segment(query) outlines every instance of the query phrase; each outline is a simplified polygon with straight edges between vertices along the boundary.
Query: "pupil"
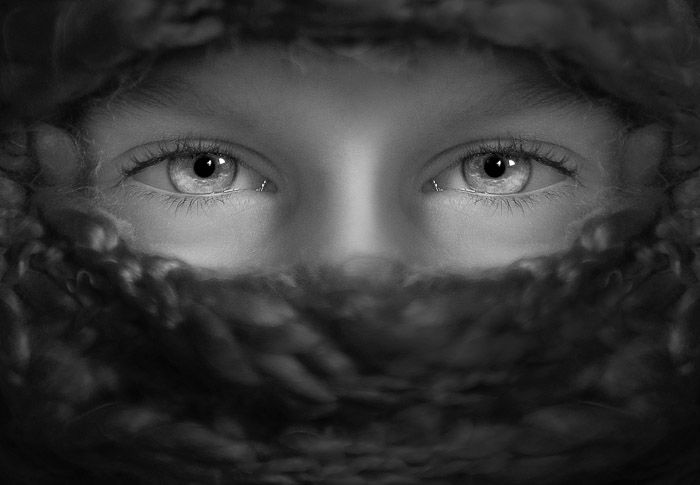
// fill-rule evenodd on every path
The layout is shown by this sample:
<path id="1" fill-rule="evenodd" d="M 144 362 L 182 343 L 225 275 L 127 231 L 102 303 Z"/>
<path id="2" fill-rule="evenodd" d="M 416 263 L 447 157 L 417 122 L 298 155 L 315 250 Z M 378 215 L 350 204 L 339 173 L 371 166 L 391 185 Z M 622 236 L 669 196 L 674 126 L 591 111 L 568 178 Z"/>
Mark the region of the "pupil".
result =
<path id="1" fill-rule="evenodd" d="M 200 155 L 195 159 L 194 163 L 193 170 L 196 175 L 201 178 L 207 178 L 212 176 L 216 170 L 216 160 L 212 157 L 208 155 Z"/>
<path id="2" fill-rule="evenodd" d="M 483 167 L 485 172 L 489 177 L 496 178 L 503 176 L 507 168 L 507 164 L 505 160 L 501 157 L 497 155 L 490 155 L 484 162 Z"/>

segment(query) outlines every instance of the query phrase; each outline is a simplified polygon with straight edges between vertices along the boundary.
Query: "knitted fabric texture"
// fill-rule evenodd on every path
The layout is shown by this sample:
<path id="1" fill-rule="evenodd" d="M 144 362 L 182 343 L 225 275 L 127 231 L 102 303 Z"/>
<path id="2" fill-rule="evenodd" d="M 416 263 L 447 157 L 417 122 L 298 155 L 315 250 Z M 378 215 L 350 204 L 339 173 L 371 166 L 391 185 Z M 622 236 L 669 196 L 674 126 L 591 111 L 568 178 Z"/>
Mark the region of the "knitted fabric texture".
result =
<path id="1" fill-rule="evenodd" d="M 698 36 L 690 1 L 588 1 L 292 2 L 130 1 L 9 2 L 2 7 L 4 44 L 0 82 L 4 129 L 0 174 L 0 477 L 7 483 L 340 484 L 697 483 L 700 427 L 700 178 L 697 174 Z M 96 92 L 116 75 L 168 50 L 206 43 L 230 31 L 241 37 L 338 43 L 379 42 L 402 37 L 440 43 L 468 37 L 538 53 L 562 79 L 623 101 L 635 114 L 662 122 L 672 134 L 671 152 L 662 169 L 669 183 L 667 200 L 653 223 L 639 226 L 639 215 L 630 211 L 588 221 L 570 252 L 526 260 L 484 276 L 418 274 L 389 262 L 369 280 L 332 267 L 306 267 L 284 273 L 217 279 L 174 260 L 134 252 L 121 239 L 112 218 L 89 209 L 57 208 L 41 213 L 32 202 L 39 169 L 27 151 L 27 122 L 52 115 Z M 27 43 L 16 40 L 30 31 L 40 37 Z"/>
<path id="2" fill-rule="evenodd" d="M 568 257 L 528 260 L 490 278 L 426 277 L 389 265 L 372 284 L 329 268 L 226 281 L 206 279 L 176 261 L 129 253 L 108 219 L 67 211 L 53 213 L 47 228 L 26 215 L 14 221 L 1 295 L 3 392 L 5 405 L 3 470 L 9 483 L 293 483 L 691 483 L 697 479 L 698 387 L 697 365 L 700 357 L 698 265 L 689 251 L 685 219 L 668 218 L 631 240 L 619 220 L 592 222 Z"/>
<path id="3" fill-rule="evenodd" d="M 581 0 L 396 0 L 387 2 L 334 0 L 273 1 L 173 0 L 109 0 L 101 2 L 82 0 L 25 1 L 8 0 L 0 10 L 3 21 L 3 48 L 0 57 L 0 96 L 6 109 L 14 108 L 21 115 L 44 114 L 96 89 L 107 80 L 144 57 L 154 57 L 165 51 L 204 44 L 222 36 L 290 41 L 297 39 L 313 41 L 323 44 L 381 43 L 389 39 L 423 39 L 427 41 L 452 41 L 462 38 L 484 39 L 492 44 L 532 51 L 548 58 L 563 77 L 584 76 L 589 83 L 622 100 L 642 104 L 648 114 L 682 120 L 696 128 L 694 120 L 698 101 L 698 34 L 695 19 L 698 2 L 678 0 L 632 0 L 621 2 Z"/>

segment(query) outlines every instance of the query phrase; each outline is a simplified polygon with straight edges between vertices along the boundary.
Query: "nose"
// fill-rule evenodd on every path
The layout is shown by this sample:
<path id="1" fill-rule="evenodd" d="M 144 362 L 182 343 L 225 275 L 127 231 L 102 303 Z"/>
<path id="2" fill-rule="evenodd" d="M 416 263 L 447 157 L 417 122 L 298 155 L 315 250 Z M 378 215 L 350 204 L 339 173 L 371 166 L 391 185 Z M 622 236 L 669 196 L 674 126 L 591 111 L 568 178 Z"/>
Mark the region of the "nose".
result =
<path id="1" fill-rule="evenodd" d="M 406 239 L 409 235 L 407 228 L 409 220 L 402 208 L 398 190 L 400 186 L 399 175 L 388 169 L 391 165 L 384 162 L 384 154 L 369 137 L 356 136 L 345 138 L 342 144 L 327 150 L 316 165 L 316 175 L 306 179 L 314 181 L 302 188 L 297 212 L 294 216 L 296 260 L 300 262 L 342 264 L 355 260 L 364 260 L 378 258 L 404 261 L 408 259 Z"/>

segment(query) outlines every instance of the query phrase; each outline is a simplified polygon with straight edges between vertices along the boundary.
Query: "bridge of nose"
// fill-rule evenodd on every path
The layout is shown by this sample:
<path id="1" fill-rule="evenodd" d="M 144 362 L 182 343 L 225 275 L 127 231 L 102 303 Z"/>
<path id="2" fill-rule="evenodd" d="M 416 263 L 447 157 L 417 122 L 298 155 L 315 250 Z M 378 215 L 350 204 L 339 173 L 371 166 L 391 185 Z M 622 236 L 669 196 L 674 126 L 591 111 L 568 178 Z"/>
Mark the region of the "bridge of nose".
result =
<path id="1" fill-rule="evenodd" d="M 373 256 L 401 259 L 406 259 L 404 246 L 409 235 L 406 229 L 410 221 L 402 207 L 400 196 L 401 184 L 406 184 L 395 160 L 388 160 L 381 133 L 356 126 L 345 129 L 342 137 L 336 136 L 334 143 L 330 143 L 313 155 L 319 158 L 312 163 L 315 174 L 308 177 L 300 191 L 298 208 L 293 217 L 295 246 L 298 250 L 297 259 L 335 263 L 358 257 Z"/>
<path id="2" fill-rule="evenodd" d="M 339 263 L 355 257 L 379 256 L 402 260 L 410 259 L 406 250 L 418 236 L 414 218 L 404 202 L 410 180 L 407 158 L 411 154 L 412 140 L 405 140 L 407 125 L 417 122 L 415 110 L 407 109 L 406 97 L 411 98 L 411 88 L 393 77 L 370 70 L 346 73 L 341 67 L 331 72 L 333 82 L 322 83 L 322 88 L 304 96 L 304 117 L 292 128 L 297 136 L 289 141 L 288 150 L 294 153 L 293 176 L 297 181 L 295 208 L 286 224 L 291 233 L 286 250 L 292 260 Z M 346 79 L 345 73 L 355 77 Z"/>

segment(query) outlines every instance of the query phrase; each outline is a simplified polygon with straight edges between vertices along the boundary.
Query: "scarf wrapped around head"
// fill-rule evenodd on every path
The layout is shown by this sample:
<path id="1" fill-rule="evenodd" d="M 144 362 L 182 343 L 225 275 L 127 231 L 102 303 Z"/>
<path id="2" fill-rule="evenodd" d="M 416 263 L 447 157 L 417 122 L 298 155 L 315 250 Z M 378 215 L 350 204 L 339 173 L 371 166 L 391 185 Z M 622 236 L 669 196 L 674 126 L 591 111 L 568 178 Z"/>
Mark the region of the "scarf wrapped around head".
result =
<path id="1" fill-rule="evenodd" d="M 608 2 L 601 0 L 328 1 L 108 0 L 16 1 L 0 6 L 3 48 L 0 57 L 0 406 L 0 479 L 11 484 L 93 483 L 254 484 L 455 484 L 700 483 L 700 259 L 700 156 L 697 149 L 700 57 L 695 2 L 646 0 Z M 369 279 L 337 267 L 306 267 L 277 274 L 244 275 L 223 281 L 177 261 L 130 250 L 109 216 L 89 209 L 61 208 L 40 212 L 31 201 L 41 179 L 27 143 L 33 120 L 49 120 L 102 89 L 125 71 L 136 70 L 169 51 L 204 44 L 224 36 L 344 44 L 405 39 L 448 43 L 465 37 L 538 54 L 560 78 L 622 101 L 633 115 L 665 124 L 672 136 L 662 171 L 669 183 L 667 200 L 652 223 L 639 227 L 633 210 L 587 221 L 572 249 L 562 255 L 528 259 L 481 277 L 419 274 L 387 262 Z"/>

